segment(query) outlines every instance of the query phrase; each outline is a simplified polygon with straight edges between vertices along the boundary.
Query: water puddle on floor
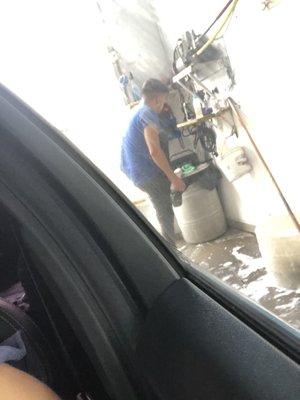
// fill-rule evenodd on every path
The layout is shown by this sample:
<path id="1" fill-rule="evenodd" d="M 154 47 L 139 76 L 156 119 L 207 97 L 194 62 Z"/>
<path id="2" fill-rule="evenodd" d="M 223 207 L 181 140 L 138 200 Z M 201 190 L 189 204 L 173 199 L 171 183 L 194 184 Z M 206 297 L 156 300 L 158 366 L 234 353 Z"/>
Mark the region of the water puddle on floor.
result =
<path id="1" fill-rule="evenodd" d="M 224 236 L 214 241 L 202 244 L 193 245 L 182 242 L 178 244 L 178 250 L 199 269 L 203 269 L 210 272 L 232 287 L 259 304 L 295 328 L 300 329 L 300 290 L 292 290 L 279 286 L 272 275 L 268 274 L 261 257 L 255 235 L 248 233 L 235 230 L 230 230 Z"/>

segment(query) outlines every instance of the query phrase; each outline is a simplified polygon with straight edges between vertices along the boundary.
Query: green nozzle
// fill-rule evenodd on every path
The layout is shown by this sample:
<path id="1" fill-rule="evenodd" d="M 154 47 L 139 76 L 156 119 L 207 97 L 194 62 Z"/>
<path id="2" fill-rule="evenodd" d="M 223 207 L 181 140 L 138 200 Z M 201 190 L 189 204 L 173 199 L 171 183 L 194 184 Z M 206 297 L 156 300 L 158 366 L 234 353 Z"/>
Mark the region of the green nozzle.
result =
<path id="1" fill-rule="evenodd" d="M 181 167 L 182 172 L 185 174 L 187 174 L 193 172 L 196 168 L 195 166 L 189 163 L 185 164 Z"/>

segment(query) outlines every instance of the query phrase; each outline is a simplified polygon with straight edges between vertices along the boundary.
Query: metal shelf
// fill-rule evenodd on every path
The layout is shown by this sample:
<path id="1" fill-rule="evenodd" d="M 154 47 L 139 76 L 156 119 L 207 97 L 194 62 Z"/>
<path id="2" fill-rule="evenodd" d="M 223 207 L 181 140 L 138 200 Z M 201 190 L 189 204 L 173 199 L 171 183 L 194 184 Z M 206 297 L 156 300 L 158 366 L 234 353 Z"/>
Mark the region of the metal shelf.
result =
<path id="1" fill-rule="evenodd" d="M 214 96 L 212 92 L 203 84 L 202 80 L 198 79 L 196 75 L 197 69 L 197 65 L 192 65 L 192 64 L 187 67 L 181 71 L 172 78 L 173 83 L 177 83 L 178 84 L 184 89 L 191 94 L 193 94 L 184 84 L 184 83 L 180 81 L 187 76 L 189 76 L 194 82 L 200 86 L 208 93 L 212 96 Z"/>

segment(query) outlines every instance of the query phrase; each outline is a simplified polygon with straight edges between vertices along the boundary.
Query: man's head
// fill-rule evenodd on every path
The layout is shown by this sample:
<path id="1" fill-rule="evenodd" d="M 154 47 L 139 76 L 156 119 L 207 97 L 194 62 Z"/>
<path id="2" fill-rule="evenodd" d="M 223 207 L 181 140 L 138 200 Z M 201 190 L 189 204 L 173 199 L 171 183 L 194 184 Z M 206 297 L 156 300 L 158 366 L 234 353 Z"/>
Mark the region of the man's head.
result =
<path id="1" fill-rule="evenodd" d="M 162 110 L 167 98 L 169 91 L 167 86 L 160 81 L 156 79 L 149 79 L 143 84 L 142 93 L 142 94 L 146 104 L 151 108 L 159 114 Z"/>

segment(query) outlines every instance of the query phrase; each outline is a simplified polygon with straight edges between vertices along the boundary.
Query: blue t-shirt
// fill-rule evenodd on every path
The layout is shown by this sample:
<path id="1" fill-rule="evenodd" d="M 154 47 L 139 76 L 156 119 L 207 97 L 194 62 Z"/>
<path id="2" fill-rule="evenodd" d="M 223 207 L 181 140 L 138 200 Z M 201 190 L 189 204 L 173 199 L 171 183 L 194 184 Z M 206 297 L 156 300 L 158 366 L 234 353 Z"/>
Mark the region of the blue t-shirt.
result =
<path id="1" fill-rule="evenodd" d="M 153 161 L 150 155 L 144 136 L 144 129 L 148 124 L 153 126 L 160 132 L 160 127 L 159 118 L 157 113 L 147 106 L 145 105 L 139 108 L 131 120 L 126 133 L 123 139 L 121 155 L 121 169 L 136 186 L 142 185 L 149 180 L 160 173 L 160 170 Z"/>

